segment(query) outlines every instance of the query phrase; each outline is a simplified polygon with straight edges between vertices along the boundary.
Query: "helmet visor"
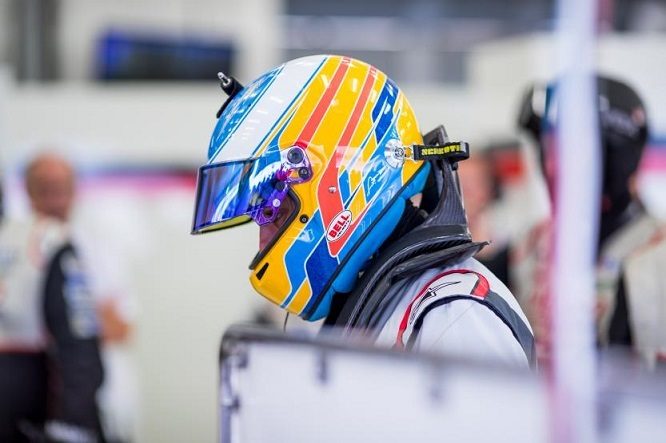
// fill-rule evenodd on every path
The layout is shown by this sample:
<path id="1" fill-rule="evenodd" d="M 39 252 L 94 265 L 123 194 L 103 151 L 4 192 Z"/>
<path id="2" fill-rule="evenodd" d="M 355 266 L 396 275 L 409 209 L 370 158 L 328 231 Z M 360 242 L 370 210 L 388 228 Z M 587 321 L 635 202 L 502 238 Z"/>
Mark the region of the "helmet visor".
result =
<path id="1" fill-rule="evenodd" d="M 197 234 L 231 227 L 254 220 L 260 225 L 272 222 L 287 191 L 287 186 L 276 178 L 281 165 L 279 156 L 271 161 L 271 156 L 248 160 L 227 162 L 202 166 L 199 170 L 192 233 Z"/>

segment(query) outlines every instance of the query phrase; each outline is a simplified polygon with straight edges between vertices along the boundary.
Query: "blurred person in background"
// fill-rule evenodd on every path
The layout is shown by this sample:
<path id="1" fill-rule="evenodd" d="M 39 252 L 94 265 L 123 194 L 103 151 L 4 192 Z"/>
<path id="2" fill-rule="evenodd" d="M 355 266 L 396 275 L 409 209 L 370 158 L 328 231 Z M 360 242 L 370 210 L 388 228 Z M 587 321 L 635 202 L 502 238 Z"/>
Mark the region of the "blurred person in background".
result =
<path id="1" fill-rule="evenodd" d="M 632 327 L 631 316 L 642 315 L 638 310 L 649 308 L 639 300 L 644 296 L 635 292 L 629 300 L 625 288 L 627 281 L 622 275 L 626 259 L 650 240 L 658 230 L 659 221 L 649 214 L 639 198 L 637 190 L 637 172 L 648 137 L 647 116 L 642 100 L 630 86 L 620 81 L 597 75 L 598 109 L 602 165 L 600 214 L 598 231 L 596 284 L 597 292 L 597 310 L 596 314 L 598 341 L 601 346 L 616 345 L 632 346 L 637 338 L 655 333 L 647 328 Z M 512 280 L 516 282 L 515 292 L 534 326 L 537 342 L 547 344 L 548 307 L 546 294 L 551 231 L 550 220 L 544 220 L 532 229 L 515 249 L 512 258 Z M 556 119 L 556 85 L 550 85 L 546 88 L 536 86 L 530 88 L 524 97 L 518 122 L 533 138 L 539 151 L 541 167 L 552 197 L 553 189 L 552 152 L 547 152 L 549 132 Z M 666 322 L 663 316 L 660 326 Z"/>
<path id="2" fill-rule="evenodd" d="M 309 321 L 324 320 L 325 327 L 365 335 L 381 346 L 450 353 L 497 361 L 521 367 L 535 367 L 532 331 L 517 302 L 502 282 L 473 257 L 488 243 L 473 241 L 468 229 L 457 177 L 457 162 L 470 156 L 466 143 L 450 142 L 442 126 L 422 136 L 412 109 L 402 91 L 384 73 L 365 63 L 345 57 L 322 55 L 293 60 L 273 69 L 245 87 L 221 74 L 222 87 L 230 96 L 220 109 L 208 152 L 208 163 L 200 168 L 192 233 L 201 234 L 254 221 L 260 226 L 259 251 L 250 265 L 253 289 L 287 311 Z"/>
<path id="3" fill-rule="evenodd" d="M 459 176 L 463 195 L 464 205 L 472 238 L 488 239 L 490 243 L 477 254 L 476 258 L 504 283 L 509 287 L 509 266 L 508 261 L 509 239 L 505 231 L 498 230 L 498 224 L 495 218 L 495 209 L 500 196 L 500 184 L 492 164 L 492 159 L 486 151 L 477 151 L 466 160 L 459 165 Z"/>
<path id="4" fill-rule="evenodd" d="M 39 155 L 31 162 L 26 174 L 26 184 L 31 203 L 36 213 L 52 217 L 66 226 L 82 260 L 85 264 L 89 290 L 94 298 L 100 327 L 101 353 L 105 373 L 104 382 L 98 394 L 98 400 L 105 437 L 110 443 L 131 441 L 134 432 L 136 403 L 136 384 L 133 368 L 126 349 L 132 334 L 133 309 L 121 276 L 114 268 L 114 258 L 99 249 L 95 238 L 89 235 L 86 226 L 80 226 L 73 222 L 72 217 L 76 191 L 76 172 L 70 163 L 59 155 L 48 153 Z"/>
<path id="5" fill-rule="evenodd" d="M 622 325 L 624 334 L 628 339 L 625 344 L 631 345 L 651 370 L 658 365 L 662 366 L 666 364 L 666 276 L 664 272 L 666 268 L 666 226 L 662 226 L 647 243 L 631 253 L 625 260 L 623 264 L 623 273 L 619 284 L 621 293 L 624 297 L 618 299 L 618 304 L 625 303 L 624 307 L 619 308 L 615 311 L 627 311 L 628 322 Z M 632 333 L 633 329 L 639 333 Z"/>
<path id="6" fill-rule="evenodd" d="M 60 158 L 50 155 L 42 155 L 33 160 L 26 169 L 25 181 L 34 214 L 27 220 L 3 220 L 0 225 L 0 442 L 36 441 L 73 442 L 104 441 L 95 396 L 103 380 L 103 369 L 99 351 L 99 323 L 94 302 L 82 264 L 64 222 L 71 207 L 74 193 L 74 178 L 72 168 Z"/>

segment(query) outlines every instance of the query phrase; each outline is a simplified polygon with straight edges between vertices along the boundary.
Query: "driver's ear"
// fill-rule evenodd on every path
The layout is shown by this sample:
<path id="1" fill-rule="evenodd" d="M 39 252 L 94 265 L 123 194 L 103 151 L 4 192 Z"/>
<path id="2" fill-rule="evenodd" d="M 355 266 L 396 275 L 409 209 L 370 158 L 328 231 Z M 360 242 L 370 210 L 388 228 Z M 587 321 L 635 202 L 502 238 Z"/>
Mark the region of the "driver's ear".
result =
<path id="1" fill-rule="evenodd" d="M 410 200 L 413 205 L 419 209 L 422 201 L 423 194 L 422 193 L 418 193 L 411 197 Z"/>

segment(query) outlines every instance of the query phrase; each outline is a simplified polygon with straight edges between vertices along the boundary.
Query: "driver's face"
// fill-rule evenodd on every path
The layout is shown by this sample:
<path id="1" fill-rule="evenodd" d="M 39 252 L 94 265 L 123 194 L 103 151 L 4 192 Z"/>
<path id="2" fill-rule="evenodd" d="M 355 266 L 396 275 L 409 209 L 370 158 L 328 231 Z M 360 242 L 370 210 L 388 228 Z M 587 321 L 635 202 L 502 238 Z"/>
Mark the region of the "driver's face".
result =
<path id="1" fill-rule="evenodd" d="M 296 206 L 291 197 L 287 195 L 282 202 L 278 210 L 277 216 L 273 222 L 266 224 L 260 226 L 259 250 L 262 252 L 279 233 L 284 224 L 289 218 Z"/>

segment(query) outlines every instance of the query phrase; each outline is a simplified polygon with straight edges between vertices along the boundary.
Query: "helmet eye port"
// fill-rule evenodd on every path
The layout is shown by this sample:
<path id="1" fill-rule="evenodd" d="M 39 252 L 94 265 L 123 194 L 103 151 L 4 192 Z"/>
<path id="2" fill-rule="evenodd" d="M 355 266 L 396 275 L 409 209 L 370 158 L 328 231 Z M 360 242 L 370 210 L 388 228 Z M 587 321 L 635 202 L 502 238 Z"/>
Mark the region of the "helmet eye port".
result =
<path id="1" fill-rule="evenodd" d="M 262 215 L 267 219 L 271 220 L 275 214 L 275 209 L 271 206 L 267 206 L 262 209 Z"/>

